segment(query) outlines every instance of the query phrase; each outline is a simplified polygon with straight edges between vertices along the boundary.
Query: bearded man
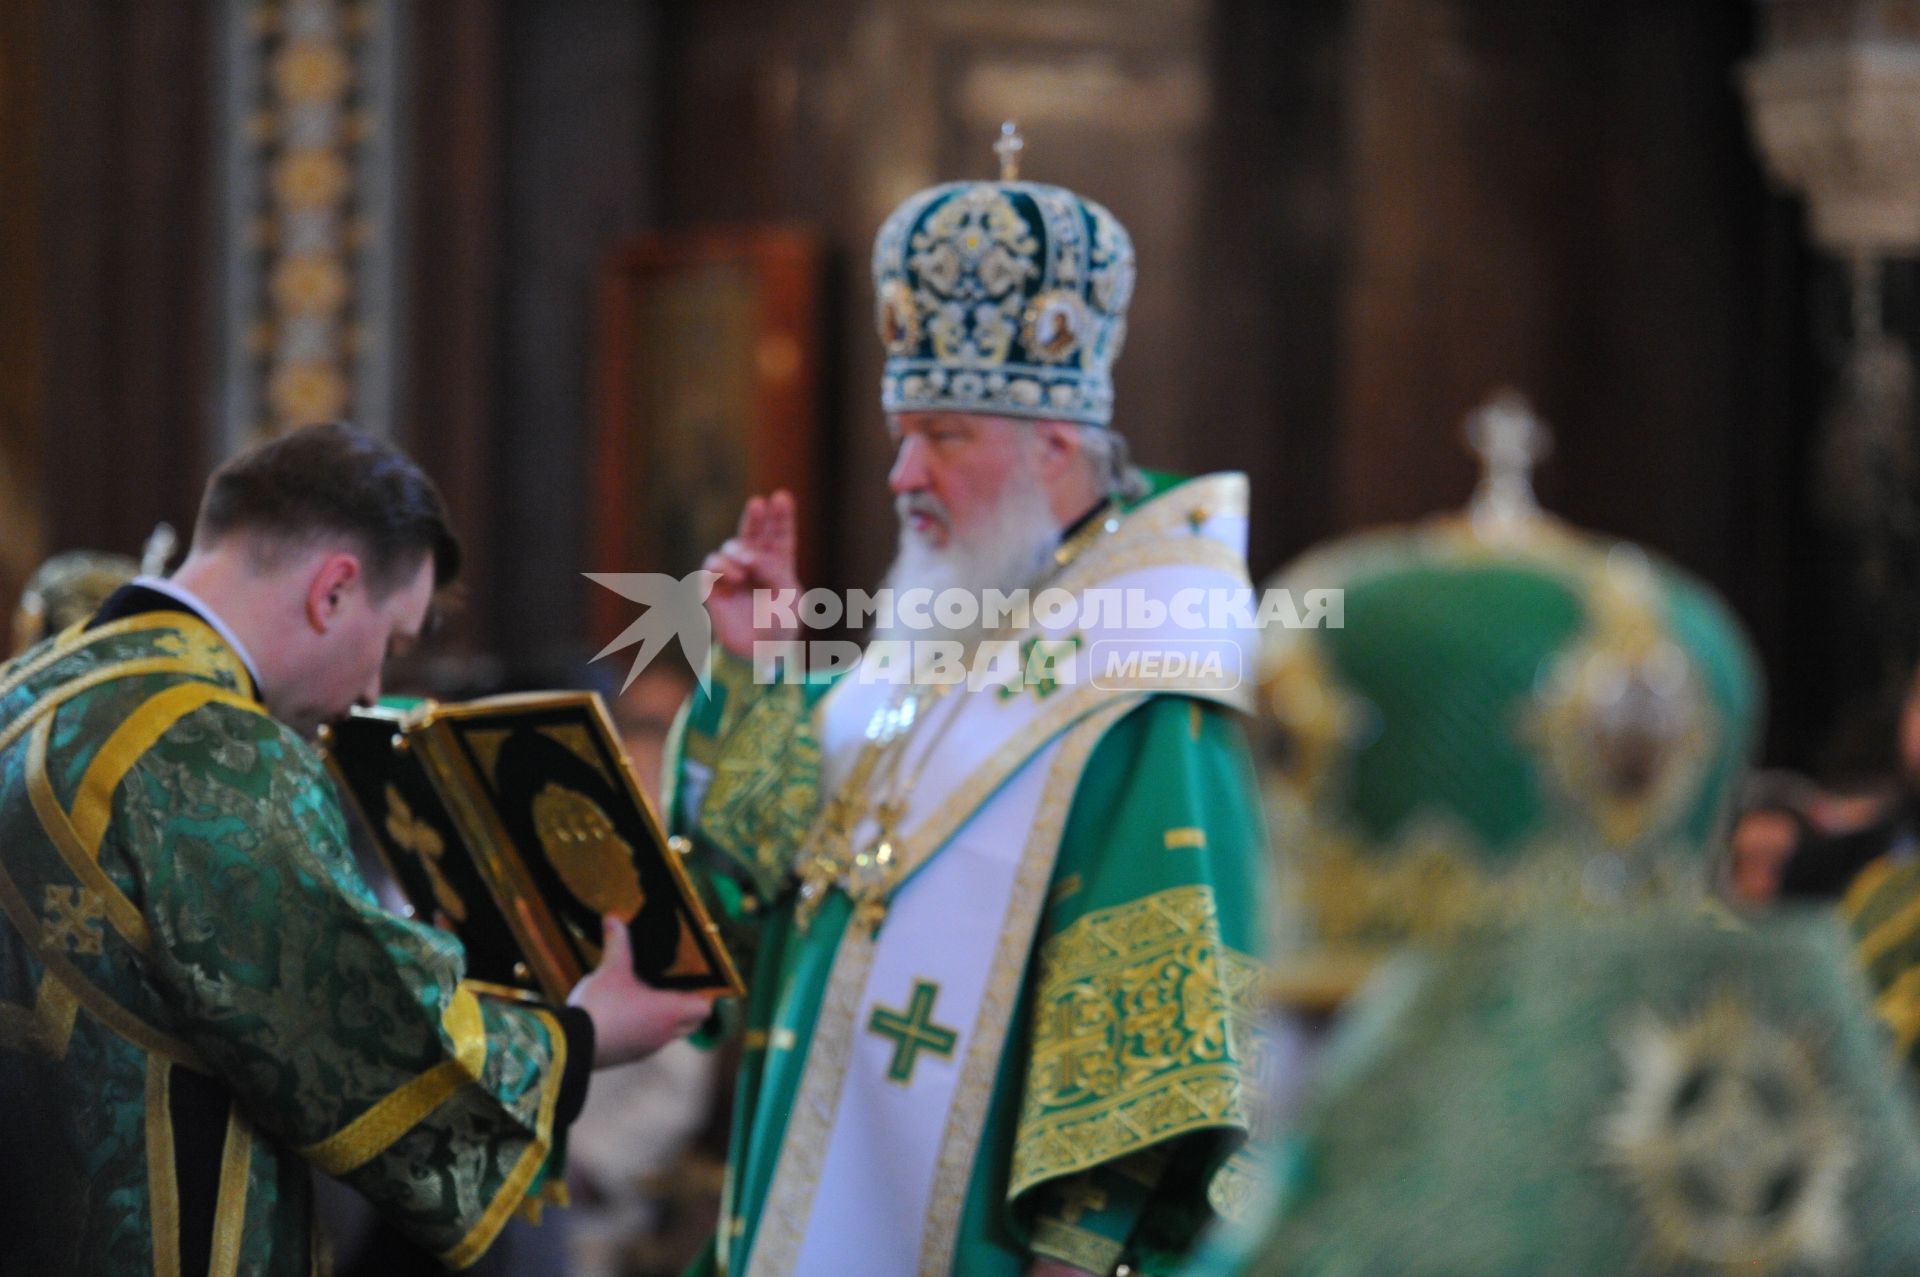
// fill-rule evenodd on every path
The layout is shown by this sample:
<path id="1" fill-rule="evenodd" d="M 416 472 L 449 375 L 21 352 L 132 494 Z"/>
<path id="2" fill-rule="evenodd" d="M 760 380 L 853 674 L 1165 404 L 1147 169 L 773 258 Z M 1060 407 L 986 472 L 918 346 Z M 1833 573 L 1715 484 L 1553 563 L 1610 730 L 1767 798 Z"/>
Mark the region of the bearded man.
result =
<path id="1" fill-rule="evenodd" d="M 707 560 L 717 654 L 712 689 L 690 701 L 669 751 L 669 818 L 705 866 L 753 958 L 725 1213 L 706 1270 L 739 1274 L 1166 1272 L 1236 1187 L 1231 1159 L 1249 1120 L 1260 821 L 1238 714 L 1248 626 L 1210 615 L 1204 599 L 1244 591 L 1245 478 L 1229 474 L 1184 482 L 1134 471 L 1111 424 L 1111 373 L 1134 275 L 1130 240 L 1110 212 L 1065 190 L 1004 178 L 938 186 L 911 197 L 881 228 L 874 261 L 901 549 L 886 582 L 897 601 L 856 668 L 832 678 L 772 683 L 747 658 L 794 636 L 774 605 L 797 590 L 793 501 L 784 493 L 748 502 L 737 535 Z M 946 602 L 1025 588 L 1040 592 L 1029 614 L 1011 620 Z M 928 642 L 963 652 L 965 676 L 929 677 Z M 1180 681 L 1155 673 L 1212 666 L 1213 677 Z"/>

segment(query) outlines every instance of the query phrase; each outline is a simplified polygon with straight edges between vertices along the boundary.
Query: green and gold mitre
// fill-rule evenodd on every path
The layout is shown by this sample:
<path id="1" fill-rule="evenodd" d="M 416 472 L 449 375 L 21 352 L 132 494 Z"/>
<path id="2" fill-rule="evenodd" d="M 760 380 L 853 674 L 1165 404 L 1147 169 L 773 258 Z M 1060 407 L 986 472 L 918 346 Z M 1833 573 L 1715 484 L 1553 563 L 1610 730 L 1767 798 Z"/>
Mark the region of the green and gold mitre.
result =
<path id="1" fill-rule="evenodd" d="M 1268 806 L 1284 884 L 1279 941 L 1281 996 L 1305 1007 L 1337 1005 L 1382 955 L 1409 941 L 1438 941 L 1552 914 L 1606 910 L 1705 893 L 1705 860 L 1749 751 L 1759 700 L 1754 664 L 1739 625 L 1708 588 L 1636 547 L 1575 531 L 1534 507 L 1525 477 L 1539 428 L 1514 404 L 1502 401 L 1476 416 L 1489 473 L 1469 512 L 1408 528 L 1372 532 L 1311 551 L 1271 582 L 1292 592 L 1341 591 L 1340 625 L 1265 631 L 1260 661 L 1261 705 L 1273 744 Z"/>
<path id="2" fill-rule="evenodd" d="M 1122 224 L 1104 207 L 1060 187 L 1016 180 L 1020 138 L 1008 124 L 1001 139 L 1002 181 L 948 183 L 917 192 L 898 207 L 880 227 L 873 250 L 876 320 L 886 353 L 881 397 L 885 412 L 959 412 L 1110 425 L 1113 403 L 1111 367 L 1124 341 L 1126 309 L 1136 276 L 1132 243 Z"/>
<path id="3" fill-rule="evenodd" d="M 1633 916 L 1565 920 L 1440 949 L 1408 949 L 1384 967 L 1330 1045 L 1292 1138 L 1279 1207 L 1248 1233 L 1220 1238 L 1194 1274 L 1306 1277 L 1391 1273 L 1401 1277 L 1535 1277 L 1544 1274 L 1911 1274 L 1920 1271 L 1920 1137 L 1866 1004 L 1860 976 L 1841 931 L 1827 914 L 1783 918 L 1752 927 L 1711 923 L 1692 910 L 1652 910 Z"/>

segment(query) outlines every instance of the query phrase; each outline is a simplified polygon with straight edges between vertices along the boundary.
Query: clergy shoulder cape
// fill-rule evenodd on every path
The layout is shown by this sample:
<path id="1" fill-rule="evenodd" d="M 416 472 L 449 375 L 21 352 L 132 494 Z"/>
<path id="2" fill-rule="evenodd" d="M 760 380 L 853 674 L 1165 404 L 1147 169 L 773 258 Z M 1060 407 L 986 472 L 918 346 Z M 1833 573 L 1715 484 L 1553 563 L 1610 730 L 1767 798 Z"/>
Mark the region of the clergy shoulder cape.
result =
<path id="1" fill-rule="evenodd" d="M 58 637 L 0 669 L 0 1158 L 0 1269 L 49 1277 L 113 1274 L 307 1274 L 324 1266 L 311 1218 L 309 1163 L 353 1186 L 413 1238 L 457 1268 L 476 1260 L 518 1205 L 545 1185 L 566 1064 L 566 1032 L 549 1011 L 479 995 L 461 980 L 464 954 L 450 935 L 385 913 L 356 871 L 339 805 L 317 755 L 262 710 L 243 665 L 211 628 L 184 612 L 149 612 Z"/>
<path id="2" fill-rule="evenodd" d="M 1232 1195 L 1230 1158 L 1248 1124 L 1258 975 L 1253 950 L 1263 844 L 1252 772 L 1237 720 L 1251 624 L 1206 627 L 1191 604 L 1158 626 L 1084 605 L 1053 626 L 1038 614 L 1019 651 L 1046 655 L 1049 674 L 952 690 L 902 746 L 898 775 L 913 778 L 896 840 L 901 867 L 877 930 L 858 919 L 848 895 L 834 889 L 808 925 L 798 925 L 790 865 L 824 798 L 835 798 L 890 687 L 864 666 L 827 687 L 757 686 L 739 665 L 687 707 L 670 760 L 670 819 L 693 840 L 753 957 L 725 1212 L 706 1270 L 760 1277 L 841 1274 L 1018 1274 L 1037 1253 L 1093 1271 L 1172 1271 L 1197 1232 Z M 1245 479 L 1224 474 L 1173 486 L 1117 518 L 1049 583 L 1087 604 L 1093 591 L 1166 605 L 1183 590 L 1244 590 Z M 1229 676 L 1203 687 L 1153 680 L 1143 669 L 1198 669 L 1206 653 L 1224 654 Z M 1124 643 L 1162 656 L 1147 666 L 1094 663 Z M 856 848 L 875 838 L 871 817 L 853 828 Z"/>

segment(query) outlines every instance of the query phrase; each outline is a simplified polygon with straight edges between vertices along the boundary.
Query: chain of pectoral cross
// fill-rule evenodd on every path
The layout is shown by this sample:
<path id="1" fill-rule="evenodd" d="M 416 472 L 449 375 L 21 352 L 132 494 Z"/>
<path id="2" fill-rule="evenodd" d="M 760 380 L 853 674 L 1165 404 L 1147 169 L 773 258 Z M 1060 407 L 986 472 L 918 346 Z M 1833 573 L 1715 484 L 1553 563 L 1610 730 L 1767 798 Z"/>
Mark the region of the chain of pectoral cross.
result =
<path id="1" fill-rule="evenodd" d="M 959 717 L 958 707 L 946 715 L 921 752 L 911 772 L 902 777 L 903 761 L 927 716 L 926 710 L 952 690 L 953 684 L 937 684 L 930 689 L 914 686 L 875 713 L 865 733 L 866 738 L 845 781 L 828 801 L 811 832 L 799 867 L 800 895 L 795 921 L 803 933 L 834 884 L 843 885 L 856 902 L 856 921 L 871 929 L 884 917 L 886 900 L 898 865 L 896 839 L 916 785 L 952 722 Z M 870 812 L 876 823 L 876 834 L 866 848 L 855 851 L 852 835 Z M 870 807 L 864 800 L 867 794 L 877 795 Z"/>
<path id="2" fill-rule="evenodd" d="M 800 886 L 794 921 L 803 934 L 835 884 L 842 885 L 855 900 L 855 922 L 872 930 L 882 920 L 898 867 L 896 838 L 919 781 L 949 728 L 960 717 L 964 702 L 956 702 L 927 741 L 910 773 L 901 778 L 902 763 L 934 705 L 958 684 L 945 682 L 930 686 L 913 684 L 874 713 L 864 733 L 866 738 L 845 781 L 825 804 L 810 833 L 796 868 Z M 1119 529 L 1120 521 L 1112 512 L 1092 519 L 1054 549 L 1053 572 L 1061 572 L 1093 544 Z M 865 849 L 854 850 L 853 834 L 870 811 L 876 823 L 876 834 Z M 870 792 L 880 795 L 869 808 L 862 800 Z"/>

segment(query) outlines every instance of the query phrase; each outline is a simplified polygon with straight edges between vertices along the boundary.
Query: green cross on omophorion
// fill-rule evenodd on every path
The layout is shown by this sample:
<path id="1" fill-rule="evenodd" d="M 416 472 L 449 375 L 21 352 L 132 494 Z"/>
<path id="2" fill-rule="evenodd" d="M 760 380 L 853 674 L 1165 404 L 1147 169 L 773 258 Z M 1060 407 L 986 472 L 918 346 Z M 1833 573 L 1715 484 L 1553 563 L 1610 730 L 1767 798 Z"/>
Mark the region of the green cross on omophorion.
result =
<path id="1" fill-rule="evenodd" d="M 951 1058 L 957 1043 L 957 1032 L 932 1024 L 931 1018 L 938 987 L 931 982 L 916 979 L 909 1006 L 905 1014 L 883 1007 L 875 1007 L 868 1026 L 871 1032 L 894 1040 L 895 1045 L 887 1075 L 888 1080 L 910 1086 L 915 1064 L 922 1049 L 942 1059 Z"/>

